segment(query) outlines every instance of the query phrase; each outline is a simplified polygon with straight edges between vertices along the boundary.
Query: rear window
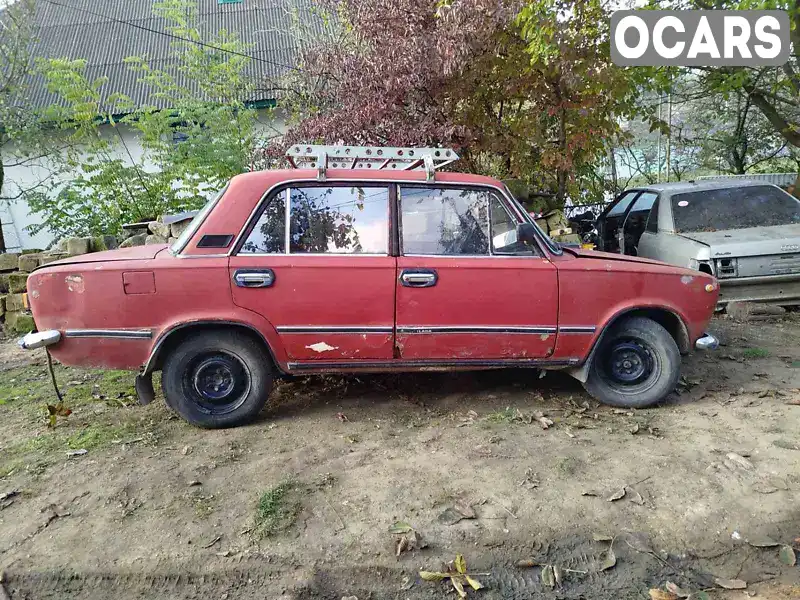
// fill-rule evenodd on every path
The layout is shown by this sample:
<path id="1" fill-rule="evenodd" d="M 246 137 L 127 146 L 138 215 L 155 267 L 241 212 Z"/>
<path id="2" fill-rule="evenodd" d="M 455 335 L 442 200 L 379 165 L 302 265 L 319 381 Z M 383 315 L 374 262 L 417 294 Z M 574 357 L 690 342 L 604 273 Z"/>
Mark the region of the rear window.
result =
<path id="1" fill-rule="evenodd" d="M 673 195 L 671 199 L 675 230 L 677 232 L 726 230 L 800 223 L 800 201 L 778 188 L 771 186 L 748 186 L 748 187 L 707 190 Z"/>

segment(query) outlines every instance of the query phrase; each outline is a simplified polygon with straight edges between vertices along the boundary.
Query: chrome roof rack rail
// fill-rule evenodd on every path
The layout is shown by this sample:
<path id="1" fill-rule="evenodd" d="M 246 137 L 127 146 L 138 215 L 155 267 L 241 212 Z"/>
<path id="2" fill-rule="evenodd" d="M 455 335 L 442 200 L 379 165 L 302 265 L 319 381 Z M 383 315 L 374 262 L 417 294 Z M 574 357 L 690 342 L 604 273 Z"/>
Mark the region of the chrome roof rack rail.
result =
<path id="1" fill-rule="evenodd" d="M 316 168 L 318 172 L 318 180 L 325 181 L 327 168 L 390 170 L 413 170 L 422 169 L 426 171 L 428 181 L 434 181 L 436 170 L 459 159 L 459 155 L 454 150 L 445 148 L 380 147 L 371 146 L 317 145 L 293 145 L 287 152 L 287 157 L 293 168 Z"/>

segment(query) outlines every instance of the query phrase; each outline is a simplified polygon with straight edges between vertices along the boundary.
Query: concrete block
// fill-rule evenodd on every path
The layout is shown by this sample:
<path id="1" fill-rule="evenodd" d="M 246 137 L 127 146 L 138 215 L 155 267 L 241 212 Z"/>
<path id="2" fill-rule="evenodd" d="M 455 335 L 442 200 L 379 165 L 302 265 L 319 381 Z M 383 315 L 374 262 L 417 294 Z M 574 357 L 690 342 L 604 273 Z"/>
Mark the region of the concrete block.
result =
<path id="1" fill-rule="evenodd" d="M 71 255 L 79 255 L 89 253 L 91 248 L 91 238 L 86 237 L 84 238 L 76 238 L 67 238 L 66 247 L 67 253 Z"/>
<path id="2" fill-rule="evenodd" d="M 27 273 L 16 272 L 9 274 L 9 291 L 12 293 L 21 293 L 26 291 L 26 284 L 28 277 Z"/>
<path id="3" fill-rule="evenodd" d="M 18 269 L 18 262 L 20 254 L 18 253 L 2 253 L 0 256 L 0 271 L 12 271 Z"/>

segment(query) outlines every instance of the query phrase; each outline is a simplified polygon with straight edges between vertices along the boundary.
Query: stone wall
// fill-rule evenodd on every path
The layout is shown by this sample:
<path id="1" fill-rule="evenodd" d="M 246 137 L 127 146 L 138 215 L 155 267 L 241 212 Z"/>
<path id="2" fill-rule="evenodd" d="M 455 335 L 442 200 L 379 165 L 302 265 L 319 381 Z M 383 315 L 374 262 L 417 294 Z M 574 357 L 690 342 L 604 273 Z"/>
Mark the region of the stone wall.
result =
<path id="1" fill-rule="evenodd" d="M 46 251 L 32 250 L 19 253 L 0 253 L 0 322 L 8 335 L 25 334 L 35 329 L 35 325 L 28 302 L 26 285 L 29 274 L 36 268 L 58 260 L 88 253 L 141 245 L 170 243 L 176 239 L 188 225 L 192 217 L 188 216 L 179 220 L 167 223 L 162 220 L 125 225 L 120 236 L 75 237 L 62 239 L 51 249 Z"/>

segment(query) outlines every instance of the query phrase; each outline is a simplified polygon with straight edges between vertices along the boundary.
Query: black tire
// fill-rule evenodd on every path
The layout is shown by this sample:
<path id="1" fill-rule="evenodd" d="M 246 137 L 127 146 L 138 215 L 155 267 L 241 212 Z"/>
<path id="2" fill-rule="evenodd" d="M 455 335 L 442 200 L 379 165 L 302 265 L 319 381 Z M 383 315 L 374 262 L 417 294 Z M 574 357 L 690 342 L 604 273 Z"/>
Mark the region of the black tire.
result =
<path id="1" fill-rule="evenodd" d="M 229 330 L 215 330 L 194 334 L 185 340 L 168 355 L 163 366 L 162 387 L 167 404 L 189 423 L 202 428 L 221 428 L 238 426 L 251 421 L 263 408 L 271 391 L 273 379 L 271 358 L 258 342 L 246 334 Z"/>
<path id="2" fill-rule="evenodd" d="M 647 318 L 632 317 L 623 320 L 606 333 L 593 357 L 587 380 L 583 387 L 597 400 L 611 406 L 629 408 L 644 408 L 661 402 L 674 390 L 680 376 L 681 359 L 679 350 L 673 338 L 663 326 Z"/>

